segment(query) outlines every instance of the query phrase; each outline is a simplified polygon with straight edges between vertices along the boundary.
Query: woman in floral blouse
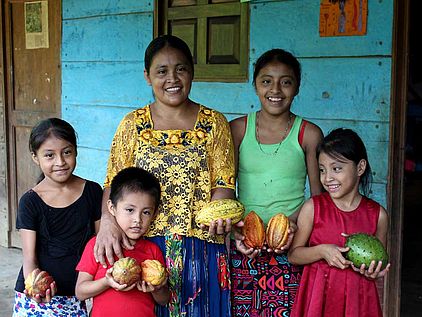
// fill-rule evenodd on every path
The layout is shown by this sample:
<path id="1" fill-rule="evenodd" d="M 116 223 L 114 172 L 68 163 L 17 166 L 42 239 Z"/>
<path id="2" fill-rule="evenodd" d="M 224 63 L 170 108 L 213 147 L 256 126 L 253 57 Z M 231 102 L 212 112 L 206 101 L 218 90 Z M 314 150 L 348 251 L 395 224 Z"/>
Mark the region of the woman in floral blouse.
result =
<path id="1" fill-rule="evenodd" d="M 170 304 L 166 307 L 157 307 L 157 316 L 226 317 L 230 315 L 229 281 L 227 251 L 224 244 L 225 234 L 231 230 L 230 221 L 224 227 L 222 219 L 214 223 L 206 230 L 195 225 L 195 214 L 209 201 L 220 198 L 232 198 L 234 194 L 234 161 L 232 140 L 228 123 L 222 114 L 190 100 L 189 95 L 194 73 L 192 56 L 187 44 L 175 36 L 165 35 L 152 40 L 146 51 L 144 77 L 152 89 L 156 100 L 151 104 L 128 113 L 120 123 L 113 140 L 108 164 L 103 201 L 108 199 L 110 182 L 121 169 L 131 166 L 138 166 L 151 172 L 161 181 L 162 199 L 157 216 L 146 235 L 160 246 L 165 256 L 170 275 L 169 280 L 171 295 Z M 109 263 L 114 263 L 113 254 L 121 256 L 120 242 L 125 248 L 130 248 L 126 239 L 104 211 L 95 251 L 98 261 L 105 264 L 105 254 Z"/>

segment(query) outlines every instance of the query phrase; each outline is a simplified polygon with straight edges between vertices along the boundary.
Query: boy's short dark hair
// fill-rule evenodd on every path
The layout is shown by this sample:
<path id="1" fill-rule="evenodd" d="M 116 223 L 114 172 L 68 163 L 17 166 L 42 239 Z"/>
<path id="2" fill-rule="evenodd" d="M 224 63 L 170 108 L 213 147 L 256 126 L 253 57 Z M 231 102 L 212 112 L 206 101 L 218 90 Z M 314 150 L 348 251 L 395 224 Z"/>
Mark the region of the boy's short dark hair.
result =
<path id="1" fill-rule="evenodd" d="M 134 192 L 141 192 L 149 194 L 153 197 L 155 201 L 156 207 L 160 204 L 160 197 L 161 193 L 160 184 L 157 178 L 151 173 L 141 168 L 135 167 L 130 167 L 122 170 L 114 177 L 111 183 L 110 197 L 109 198 L 114 206 L 121 199 L 125 191 Z"/>

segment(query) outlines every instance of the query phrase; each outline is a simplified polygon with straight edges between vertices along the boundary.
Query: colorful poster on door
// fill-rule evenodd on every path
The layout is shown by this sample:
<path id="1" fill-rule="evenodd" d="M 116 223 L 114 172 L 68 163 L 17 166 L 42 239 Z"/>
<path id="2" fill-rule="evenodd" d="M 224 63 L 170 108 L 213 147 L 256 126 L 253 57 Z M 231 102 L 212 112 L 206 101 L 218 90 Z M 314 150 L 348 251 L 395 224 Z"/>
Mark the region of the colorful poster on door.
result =
<path id="1" fill-rule="evenodd" d="M 36 1 L 32 2 L 24 2 L 25 28 L 25 39 L 26 49 L 34 49 L 47 48 L 49 47 L 48 16 L 48 1 Z"/>
<path id="2" fill-rule="evenodd" d="M 320 0 L 320 13 L 319 32 L 321 37 L 340 36 L 348 36 L 365 35 L 367 30 L 367 15 L 368 11 L 367 4 L 367 0 Z"/>

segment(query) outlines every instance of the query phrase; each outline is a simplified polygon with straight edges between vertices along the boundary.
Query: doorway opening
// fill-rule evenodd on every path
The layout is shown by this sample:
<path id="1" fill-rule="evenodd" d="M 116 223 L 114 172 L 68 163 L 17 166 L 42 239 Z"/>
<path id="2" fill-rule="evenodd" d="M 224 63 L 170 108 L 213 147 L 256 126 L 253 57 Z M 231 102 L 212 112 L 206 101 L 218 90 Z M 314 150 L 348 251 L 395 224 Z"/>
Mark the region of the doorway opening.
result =
<path id="1" fill-rule="evenodd" d="M 420 264 L 422 260 L 422 252 L 420 252 L 421 237 L 420 230 L 420 224 L 422 220 L 422 140 L 422 89 L 422 49 L 418 46 L 419 37 L 419 33 L 422 28 L 422 21 L 419 16 L 422 9 L 422 2 L 417 0 L 411 0 L 410 3 L 408 71 L 407 112 L 406 140 L 405 155 L 405 172 L 403 196 L 404 200 L 402 253 L 401 288 L 401 316 L 415 316 L 415 312 L 422 312 L 422 272 L 420 269 Z"/>

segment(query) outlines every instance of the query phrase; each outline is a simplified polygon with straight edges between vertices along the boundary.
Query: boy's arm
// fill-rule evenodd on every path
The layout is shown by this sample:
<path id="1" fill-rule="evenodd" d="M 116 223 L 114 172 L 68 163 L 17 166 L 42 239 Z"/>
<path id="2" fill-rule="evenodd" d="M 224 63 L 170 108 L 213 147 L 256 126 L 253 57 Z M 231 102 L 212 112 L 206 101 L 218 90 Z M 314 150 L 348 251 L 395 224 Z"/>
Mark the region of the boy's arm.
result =
<path id="1" fill-rule="evenodd" d="M 77 283 L 76 284 L 75 293 L 78 299 L 82 301 L 100 294 L 106 290 L 110 287 L 107 282 L 106 277 L 97 280 L 93 280 L 93 276 L 88 273 L 80 271 L 78 275 Z"/>
<path id="2" fill-rule="evenodd" d="M 165 305 L 169 302 L 170 296 L 169 287 L 168 289 L 167 280 L 166 278 L 165 284 L 162 287 L 155 291 L 151 292 L 152 295 L 156 303 L 160 305 Z"/>

